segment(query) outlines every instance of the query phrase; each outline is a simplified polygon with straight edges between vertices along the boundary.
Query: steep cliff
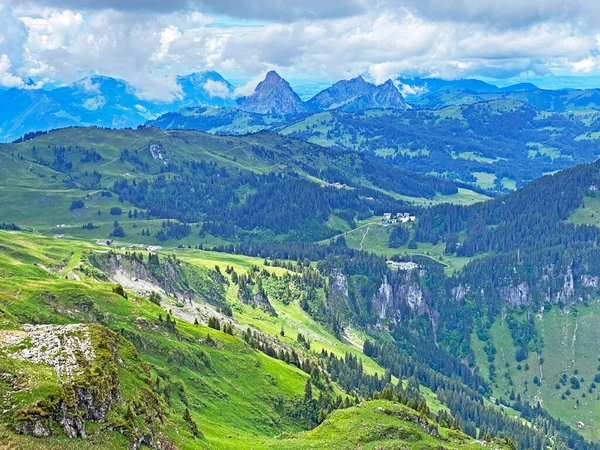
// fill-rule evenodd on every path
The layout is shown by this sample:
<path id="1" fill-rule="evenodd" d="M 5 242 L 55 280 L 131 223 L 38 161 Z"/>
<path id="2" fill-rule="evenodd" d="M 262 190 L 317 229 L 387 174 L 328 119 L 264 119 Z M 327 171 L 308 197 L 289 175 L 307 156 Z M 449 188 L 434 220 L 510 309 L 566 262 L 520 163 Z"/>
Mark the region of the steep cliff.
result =
<path id="1" fill-rule="evenodd" d="M 119 284 L 125 288 L 146 296 L 153 292 L 163 292 L 181 301 L 190 303 L 197 298 L 216 305 L 220 305 L 224 303 L 225 279 L 215 271 L 199 267 L 193 267 L 173 258 L 149 254 L 121 254 L 115 253 L 99 254 L 95 253 L 90 255 L 88 259 L 94 267 L 107 275 L 111 281 Z"/>

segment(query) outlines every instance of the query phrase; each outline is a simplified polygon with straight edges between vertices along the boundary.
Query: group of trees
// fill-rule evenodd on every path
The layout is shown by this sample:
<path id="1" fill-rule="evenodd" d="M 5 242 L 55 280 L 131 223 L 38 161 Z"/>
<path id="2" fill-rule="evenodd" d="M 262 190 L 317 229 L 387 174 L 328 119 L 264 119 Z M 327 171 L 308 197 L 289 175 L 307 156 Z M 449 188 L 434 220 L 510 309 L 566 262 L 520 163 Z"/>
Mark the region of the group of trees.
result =
<path id="1" fill-rule="evenodd" d="M 316 133 L 321 138 L 326 137 L 340 147 L 367 152 L 374 155 L 383 149 L 402 149 L 393 155 L 379 158 L 377 162 L 412 172 L 428 173 L 435 172 L 470 183 L 477 182 L 472 172 L 482 172 L 496 175 L 495 189 L 503 190 L 502 179 L 506 177 L 515 180 L 519 186 L 548 172 L 569 167 L 576 163 L 587 162 L 596 159 L 596 141 L 576 138 L 590 131 L 590 125 L 579 118 L 562 114 L 539 114 L 538 110 L 528 105 L 512 105 L 502 109 L 481 103 L 456 107 L 453 118 L 446 110 L 437 111 L 413 109 L 404 112 L 392 111 L 379 115 L 356 114 L 339 111 L 332 112 L 334 120 L 321 126 L 327 130 L 323 134 Z M 560 150 L 561 156 L 553 159 L 539 151 L 542 147 Z M 310 140 L 315 134 L 311 129 L 294 132 L 292 136 Z M 467 150 L 481 158 L 456 158 Z"/>

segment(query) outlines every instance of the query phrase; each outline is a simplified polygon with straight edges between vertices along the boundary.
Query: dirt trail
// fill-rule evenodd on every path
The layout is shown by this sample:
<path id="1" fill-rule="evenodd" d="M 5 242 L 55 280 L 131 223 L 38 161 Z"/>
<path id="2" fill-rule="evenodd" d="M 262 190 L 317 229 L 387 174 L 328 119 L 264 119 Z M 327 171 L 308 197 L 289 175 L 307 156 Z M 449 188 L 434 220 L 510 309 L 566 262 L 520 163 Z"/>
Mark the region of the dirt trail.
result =
<path id="1" fill-rule="evenodd" d="M 360 250 L 363 250 L 363 244 L 365 239 L 369 232 L 370 227 L 368 225 L 365 232 L 363 235 L 360 245 Z"/>
<path id="2" fill-rule="evenodd" d="M 573 367 L 575 363 L 575 345 L 577 338 L 577 332 L 578 328 L 579 318 L 576 319 L 575 326 L 571 342 L 572 363 Z"/>

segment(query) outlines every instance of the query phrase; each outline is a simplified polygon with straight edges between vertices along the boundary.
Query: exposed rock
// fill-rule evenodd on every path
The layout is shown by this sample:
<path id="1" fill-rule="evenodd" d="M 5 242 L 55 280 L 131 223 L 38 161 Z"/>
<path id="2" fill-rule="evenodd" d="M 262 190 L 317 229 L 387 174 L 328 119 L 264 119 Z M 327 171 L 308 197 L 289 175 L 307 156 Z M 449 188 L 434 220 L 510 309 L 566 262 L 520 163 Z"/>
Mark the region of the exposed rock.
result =
<path id="1" fill-rule="evenodd" d="M 370 109 L 384 109 L 405 110 L 409 107 L 391 79 L 382 84 L 377 86 L 364 80 L 361 76 L 349 80 L 343 80 L 320 92 L 307 102 L 307 105 L 311 111 L 338 109 L 351 112 L 363 111 Z"/>
<path id="2" fill-rule="evenodd" d="M 461 284 L 451 289 L 451 291 L 452 297 L 455 302 L 459 303 L 463 301 L 467 293 L 469 292 L 470 288 L 469 286 L 465 286 Z"/>
<path id="3" fill-rule="evenodd" d="M 342 80 L 337 82 L 328 88 L 322 91 L 317 94 L 306 103 L 309 109 L 314 111 L 336 109 L 341 107 L 351 102 L 361 96 L 369 94 L 375 87 L 374 85 L 365 81 L 361 76 L 348 80 Z"/>
<path id="4" fill-rule="evenodd" d="M 348 279 L 341 269 L 333 269 L 329 279 L 329 287 L 326 292 L 327 300 L 327 306 L 335 315 L 339 315 L 348 301 L 349 295 Z"/>
<path id="5" fill-rule="evenodd" d="M 15 431 L 20 434 L 30 435 L 37 438 L 49 437 L 51 435 L 51 431 L 47 421 L 42 418 L 38 418 L 34 420 L 21 420 L 16 423 L 15 427 Z"/>
<path id="6" fill-rule="evenodd" d="M 393 273 L 391 281 L 385 277 L 373 301 L 375 310 L 379 319 L 391 319 L 397 322 L 401 322 L 403 311 L 407 313 L 413 312 L 420 315 L 426 313 L 428 309 L 426 298 L 427 296 L 420 283 L 420 278 L 424 275 L 423 271 L 397 271 Z"/>
<path id="7" fill-rule="evenodd" d="M 164 148 L 162 143 L 158 141 L 152 141 L 149 145 L 149 150 L 151 154 L 153 159 L 164 160 L 166 155 Z"/>
<path id="8" fill-rule="evenodd" d="M 563 289 L 562 295 L 564 300 L 571 299 L 574 295 L 574 285 L 573 266 L 572 262 L 568 267 L 564 278 Z"/>
<path id="9" fill-rule="evenodd" d="M 33 363 L 51 366 L 58 377 L 63 393 L 61 397 L 42 400 L 36 407 L 19 411 L 15 427 L 16 433 L 27 434 L 37 437 L 46 437 L 51 435 L 51 422 L 59 422 L 69 438 L 86 437 L 85 421 L 103 421 L 112 404 L 121 400 L 116 366 L 111 359 L 98 361 L 90 335 L 91 331 L 87 324 L 71 324 L 67 325 L 49 325 L 25 326 L 23 331 L 4 332 L 0 338 L 0 347 L 8 345 L 21 347 L 15 352 L 7 354 L 11 358 L 28 360 Z M 113 359 L 116 353 L 116 337 L 106 329 L 97 328 L 104 331 L 102 337 L 103 344 L 112 349 L 109 353 Z M 102 375 L 97 374 L 93 377 L 85 372 L 92 363 L 102 366 Z"/>
<path id="10" fill-rule="evenodd" d="M 413 422 L 420 425 L 423 430 L 428 434 L 434 437 L 439 438 L 440 436 L 438 428 L 434 423 L 430 423 L 428 420 L 423 417 L 417 415 L 402 411 L 395 411 L 379 407 L 378 406 L 377 411 L 383 414 L 390 415 L 396 417 L 401 420 L 406 421 Z"/>
<path id="11" fill-rule="evenodd" d="M 244 111 L 262 114 L 287 115 L 294 115 L 306 112 L 306 107 L 298 95 L 293 90 L 287 81 L 282 78 L 274 71 L 267 72 L 266 79 L 259 83 L 252 95 L 238 99 L 237 104 L 238 108 Z"/>
<path id="12" fill-rule="evenodd" d="M 584 287 L 591 288 L 598 288 L 599 286 L 599 276 L 583 275 L 581 277 L 581 282 Z"/>
<path id="13" fill-rule="evenodd" d="M 516 286 L 506 286 L 500 288 L 500 292 L 502 296 L 509 306 L 513 307 L 527 304 L 532 301 L 532 296 L 530 291 L 529 286 L 525 281 Z"/>
<path id="14" fill-rule="evenodd" d="M 251 306 L 254 308 L 260 308 L 267 312 L 272 314 L 275 313 L 275 309 L 272 306 L 266 294 L 263 290 L 259 290 L 258 292 L 245 295 L 240 291 L 239 294 L 239 300 L 243 303 Z"/>
<path id="15" fill-rule="evenodd" d="M 129 258 L 123 255 L 115 253 L 96 256 L 90 260 L 97 268 L 107 273 L 111 280 L 129 290 L 133 290 L 141 294 L 148 294 L 152 292 L 156 292 L 160 293 L 163 291 L 170 295 L 182 300 L 189 300 L 196 295 L 186 284 L 180 269 L 172 259 L 168 258 L 161 258 L 160 263 L 160 270 L 164 273 L 159 277 L 154 274 L 150 266 L 143 261 L 135 258 Z"/>
<path id="16" fill-rule="evenodd" d="M 81 358 L 89 362 L 95 359 L 95 352 L 86 326 L 81 324 L 60 325 L 42 325 L 34 326 L 28 325 L 24 327 L 25 334 L 13 335 L 12 344 L 20 345 L 28 339 L 31 344 L 8 356 L 15 358 L 25 359 L 35 363 L 42 363 L 52 366 L 59 377 L 66 377 L 70 378 L 82 374 L 83 370 L 77 358 Z"/>

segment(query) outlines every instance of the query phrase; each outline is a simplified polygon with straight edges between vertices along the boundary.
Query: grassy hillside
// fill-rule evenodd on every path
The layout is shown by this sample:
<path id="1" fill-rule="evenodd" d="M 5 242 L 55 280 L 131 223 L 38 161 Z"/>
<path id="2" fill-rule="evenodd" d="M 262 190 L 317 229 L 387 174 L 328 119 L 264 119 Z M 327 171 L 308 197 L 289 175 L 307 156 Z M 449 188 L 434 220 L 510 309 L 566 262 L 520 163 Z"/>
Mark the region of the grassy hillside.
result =
<path id="1" fill-rule="evenodd" d="M 71 128 L 40 135 L 28 141 L 0 146 L 4 161 L 0 186 L 4 194 L 0 200 L 1 220 L 32 228 L 45 234 L 64 234 L 81 239 L 101 239 L 109 237 L 117 220 L 130 241 L 144 244 L 155 243 L 164 219 L 177 219 L 195 222 L 196 226 L 184 236 L 178 236 L 178 244 L 195 245 L 199 243 L 218 244 L 224 241 L 214 237 L 214 229 L 198 237 L 203 220 L 236 222 L 238 218 L 223 218 L 221 212 L 241 208 L 247 200 L 260 199 L 261 185 L 279 185 L 284 191 L 290 180 L 302 180 L 306 189 L 314 190 L 313 186 L 323 189 L 333 215 L 339 207 L 336 192 L 352 198 L 353 206 L 363 214 L 383 201 L 400 203 L 404 200 L 417 203 L 451 201 L 479 200 L 482 195 L 463 189 L 459 190 L 451 183 L 428 177 L 415 177 L 394 169 L 385 168 L 370 160 L 352 153 L 327 149 L 267 132 L 239 137 L 214 135 L 193 131 L 164 131 L 154 128 L 141 128 L 137 130 L 107 130 L 96 128 Z M 195 208 L 166 197 L 176 189 L 189 193 L 192 188 L 206 196 L 206 201 Z M 148 195 L 138 192 L 124 196 L 124 184 L 132 189 L 141 182 L 156 186 L 157 180 L 166 180 L 165 192 Z M 281 232 L 255 228 L 250 225 L 245 229 L 258 239 L 276 239 Z M 325 218 L 317 219 L 321 226 L 319 233 L 332 234 Z M 224 181 L 224 187 L 215 187 L 210 180 L 218 172 Z M 225 197 L 215 208 L 207 206 L 217 194 Z M 175 245 L 176 237 L 168 235 L 161 239 L 165 245 Z M 305 229 L 316 226 L 298 222 L 291 227 Z M 332 225 L 349 227 L 348 218 Z M 376 196 L 373 204 L 364 199 Z M 281 180 L 274 175 L 288 179 Z M 234 236 L 220 236 L 226 239 Z"/>
<path id="2" fill-rule="evenodd" d="M 426 424 L 410 410 L 402 406 L 385 401 L 372 401 L 346 410 L 335 412 L 322 424 L 312 431 L 298 435 L 284 436 L 277 442 L 277 448 L 286 449 L 354 449 L 358 447 L 366 449 L 387 449 L 406 448 L 415 449 L 434 448 L 441 449 L 458 447 L 468 449 L 491 448 L 505 448 L 505 442 L 498 440 L 491 442 L 474 441 L 460 432 L 444 429 L 435 430 Z M 344 440 L 340 441 L 339 436 L 345 436 Z"/>
<path id="3" fill-rule="evenodd" d="M 355 423 L 374 428 L 354 438 L 366 445 L 398 445 L 403 442 L 434 443 L 437 439 L 421 431 L 422 427 L 403 423 L 419 416 L 405 407 L 368 403 L 336 415 L 309 434 L 303 434 L 306 424 L 293 415 L 303 394 L 308 375 L 299 369 L 249 347 L 239 335 L 249 326 L 272 337 L 273 341 L 304 354 L 305 350 L 294 338 L 301 331 L 311 340 L 312 359 L 324 349 L 341 356 L 350 353 L 363 360 L 366 372 L 383 375 L 383 369 L 361 353 L 361 332 L 349 328 L 342 342 L 301 310 L 296 303 L 286 304 L 274 294 L 270 295 L 276 314 L 269 314 L 240 303 L 231 284 L 224 300 L 233 307 L 233 319 L 224 318 L 213 304 L 197 299 L 191 309 L 162 291 L 162 308 L 135 289 L 126 289 L 127 298 L 114 292 L 114 284 L 89 261 L 107 255 L 103 247 L 81 241 L 52 239 L 16 232 L 0 232 L 0 365 L 4 387 L 11 394 L 2 398 L 3 413 L 0 417 L 0 437 L 16 448 L 26 448 L 44 438 L 44 448 L 120 448 L 136 437 L 150 436 L 170 441 L 179 448 L 327 448 L 337 441 L 339 428 Z M 74 378 L 58 374 L 50 366 L 29 362 L 26 357 L 13 356 L 19 348 L 36 348 L 42 353 L 47 350 L 44 344 L 20 347 L 13 337 L 23 335 L 23 324 L 52 324 L 55 330 L 74 325 L 78 339 L 91 339 L 86 355 L 95 354 L 86 364 L 84 353 L 74 365 L 83 371 Z M 99 421 L 85 419 L 85 408 L 77 414 L 83 416 L 87 440 L 69 439 L 58 423 L 53 421 L 52 405 L 67 399 L 67 386 L 88 386 L 96 392 L 103 377 L 117 377 L 119 388 L 106 417 Z M 260 259 L 198 251 L 180 251 L 179 257 L 189 277 L 195 272 L 194 286 L 208 285 L 209 268 L 231 266 L 241 273 L 252 268 Z M 43 417 L 52 433 L 50 437 L 34 438 L 14 433 L 15 423 L 28 408 Z M 203 325 L 213 315 L 230 321 L 237 327 L 231 335 Z M 472 441 L 458 433 L 441 429 L 442 436 L 457 445 L 474 448 Z M 421 388 L 433 412 L 444 409 L 431 391 Z M 385 415 L 388 425 L 381 430 L 380 405 L 396 412 L 391 416 Z M 201 433 L 194 438 L 189 421 L 183 417 L 187 408 Z M 336 384 L 321 389 L 335 395 L 343 393 Z M 176 322 L 163 322 L 168 310 Z M 281 276 L 286 270 L 274 267 L 268 269 Z M 155 404 L 151 412 L 142 406 Z M 199 319 L 201 324 L 191 324 L 192 318 Z M 314 395 L 320 393 L 316 383 Z M 280 336 L 282 326 L 286 333 Z"/>
<path id="4" fill-rule="evenodd" d="M 539 401 L 543 407 L 575 429 L 580 421 L 584 423 L 584 428 L 579 431 L 587 439 L 595 441 L 599 439 L 598 428 L 600 399 L 598 395 L 596 377 L 600 379 L 598 346 L 600 337 L 596 324 L 600 313 L 600 304 L 594 304 L 573 306 L 565 312 L 555 307 L 537 317 L 536 324 L 539 346 L 539 351 L 532 351 L 525 360 L 517 361 L 515 357 L 518 348 L 513 341 L 506 321 L 500 320 L 493 324 L 490 331 L 490 341 L 482 342 L 474 335 L 473 344 L 478 363 L 483 373 L 489 376 L 489 361 L 483 347 L 493 345 L 496 349 L 494 361 L 495 369 L 494 395 L 507 401 L 518 395 L 524 401 L 534 403 Z M 574 385 L 571 380 L 574 377 L 577 381 Z M 533 383 L 536 376 L 539 384 Z"/>
<path id="5" fill-rule="evenodd" d="M 593 144 L 598 123 L 598 111 L 588 110 L 575 112 L 548 112 L 541 106 L 532 106 L 508 94 L 489 94 L 489 100 L 480 101 L 485 94 L 464 93 L 451 99 L 452 93 L 445 91 L 432 94 L 438 101 L 432 105 L 434 109 L 412 110 L 404 112 L 382 111 L 369 111 L 359 114 L 350 114 L 339 112 L 326 112 L 300 119 L 280 129 L 281 133 L 325 146 L 345 148 L 377 155 L 390 164 L 417 172 L 430 173 L 475 184 L 483 188 L 501 191 L 517 187 L 550 171 L 569 167 L 579 162 L 591 162 L 599 156 Z"/>

